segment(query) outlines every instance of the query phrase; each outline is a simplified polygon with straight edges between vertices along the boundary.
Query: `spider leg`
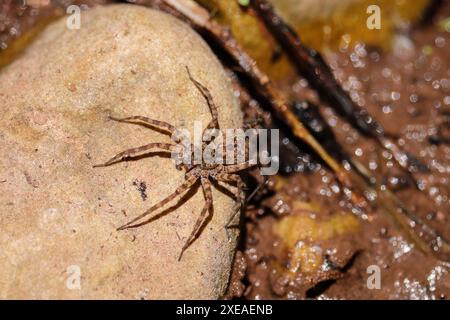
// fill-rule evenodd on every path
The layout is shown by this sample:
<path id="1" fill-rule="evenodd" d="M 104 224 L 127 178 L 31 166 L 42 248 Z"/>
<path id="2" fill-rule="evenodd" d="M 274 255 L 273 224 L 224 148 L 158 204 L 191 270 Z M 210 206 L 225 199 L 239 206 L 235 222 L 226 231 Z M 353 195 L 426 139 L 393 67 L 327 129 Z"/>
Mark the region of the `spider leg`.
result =
<path id="1" fill-rule="evenodd" d="M 229 235 L 228 229 L 234 228 L 238 228 L 240 226 L 237 224 L 232 224 L 238 214 L 241 210 L 245 203 L 246 198 L 244 190 L 246 186 L 242 179 L 239 175 L 235 174 L 222 173 L 217 175 L 216 178 L 218 181 L 222 181 L 230 184 L 232 182 L 236 183 L 237 191 L 233 192 L 237 201 L 238 201 L 233 208 L 233 212 L 224 227 L 229 241 L 231 240 L 230 233 Z"/>
<path id="2" fill-rule="evenodd" d="M 245 190 L 246 186 L 244 182 L 241 177 L 238 174 L 220 173 L 215 176 L 215 177 L 217 181 L 225 182 L 229 184 L 235 183 L 237 187 L 238 190 L 235 192 L 233 192 L 236 198 L 236 199 L 240 200 L 242 195 L 244 195 L 244 191 L 242 190 Z"/>
<path id="3" fill-rule="evenodd" d="M 193 78 L 188 67 L 186 65 L 186 68 L 189 78 L 204 97 L 208 105 L 212 117 L 212 121 L 208 124 L 208 129 L 212 129 L 214 128 L 219 129 L 218 117 L 218 113 L 217 108 L 214 102 L 211 94 L 209 90 L 199 82 Z"/>
<path id="4" fill-rule="evenodd" d="M 108 166 L 114 163 L 119 162 L 125 159 L 126 158 L 134 157 L 152 149 L 160 149 L 164 151 L 165 152 L 171 152 L 174 145 L 167 143 L 151 143 L 140 147 L 129 149 L 118 154 L 103 164 L 95 165 L 94 168 L 99 167 L 103 167 Z"/>
<path id="5" fill-rule="evenodd" d="M 141 124 L 153 127 L 156 127 L 168 132 L 168 133 L 173 134 L 176 130 L 176 128 L 172 125 L 166 122 L 158 120 L 151 119 L 147 117 L 141 116 L 134 116 L 123 118 L 118 118 L 110 116 L 109 117 L 110 119 L 114 121 L 127 123 L 136 124 Z"/>
<path id="6" fill-rule="evenodd" d="M 268 177 L 266 175 L 262 175 L 264 181 L 257 186 L 248 197 L 247 196 L 246 202 L 249 202 L 257 193 L 262 187 L 266 185 L 269 181 Z"/>
<path id="7" fill-rule="evenodd" d="M 184 252 L 193 242 L 197 237 L 199 232 L 204 225 L 207 218 L 208 218 L 213 201 L 211 189 L 211 184 L 206 178 L 201 178 L 201 182 L 204 194 L 205 204 L 194 226 L 194 228 L 184 245 L 179 256 L 178 261 L 180 261 Z"/>
<path id="8" fill-rule="evenodd" d="M 251 163 L 250 161 L 239 164 L 226 166 L 225 165 L 224 169 L 226 173 L 235 173 L 249 168 L 257 165 L 257 163 Z"/>
<path id="9" fill-rule="evenodd" d="M 154 211 L 162 207 L 187 190 L 199 179 L 193 175 L 192 175 L 187 179 L 171 194 L 153 206 L 145 212 L 139 216 L 122 226 L 116 230 L 122 230 L 135 227 L 140 226 L 146 223 L 146 222 L 141 223 L 137 224 L 133 224 L 135 223 L 148 215 Z"/>

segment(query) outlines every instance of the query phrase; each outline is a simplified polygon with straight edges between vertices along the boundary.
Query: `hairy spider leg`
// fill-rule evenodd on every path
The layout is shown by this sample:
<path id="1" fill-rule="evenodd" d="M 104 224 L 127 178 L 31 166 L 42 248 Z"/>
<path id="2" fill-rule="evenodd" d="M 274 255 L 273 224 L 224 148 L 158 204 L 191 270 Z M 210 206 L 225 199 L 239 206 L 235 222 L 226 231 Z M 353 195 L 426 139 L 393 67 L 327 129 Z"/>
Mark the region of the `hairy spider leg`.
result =
<path id="1" fill-rule="evenodd" d="M 236 228 L 240 225 L 236 224 L 232 224 L 235 218 L 241 210 L 245 203 L 246 196 L 244 190 L 246 186 L 242 179 L 239 175 L 235 174 L 226 173 L 222 173 L 217 175 L 215 180 L 225 182 L 229 184 L 234 183 L 236 184 L 236 190 L 232 192 L 237 202 L 234 206 L 232 211 L 233 211 L 232 215 L 228 219 L 226 224 L 224 225 L 228 240 L 232 239 L 227 229 Z"/>
<path id="2" fill-rule="evenodd" d="M 249 202 L 257 193 L 262 187 L 266 185 L 269 181 L 268 177 L 265 175 L 262 176 L 264 181 L 259 184 L 246 199 L 246 202 Z"/>
<path id="3" fill-rule="evenodd" d="M 207 127 L 203 130 L 202 135 L 204 137 L 206 130 L 211 129 L 215 129 L 220 130 L 218 119 L 218 112 L 217 107 L 210 92 L 208 88 L 207 88 L 194 78 L 191 73 L 189 68 L 186 65 L 186 69 L 190 80 L 196 87 L 205 99 L 209 108 L 211 115 L 212 119 L 209 123 Z M 202 152 L 207 145 L 207 141 L 202 141 Z M 208 142 L 211 143 L 215 140 L 215 137 Z"/>
<path id="4" fill-rule="evenodd" d="M 164 121 L 152 119 L 147 117 L 141 116 L 132 116 L 124 118 L 120 118 L 109 116 L 109 120 L 110 119 L 114 121 L 132 124 L 142 125 L 151 127 L 155 127 L 162 130 L 164 134 L 165 133 L 173 138 L 175 142 L 180 142 L 180 137 L 176 138 L 174 135 L 178 129 L 176 127 Z M 123 152 L 123 157 L 121 158 L 119 154 L 104 164 L 95 166 L 96 167 L 106 166 L 111 164 L 122 160 L 125 158 L 130 157 L 137 156 L 137 154 L 132 155 L 130 154 L 125 154 L 128 152 L 133 152 L 134 150 L 138 153 L 143 152 L 144 147 L 149 146 L 149 148 L 158 148 L 162 149 L 165 151 L 172 152 L 175 145 L 170 144 L 164 143 L 158 143 L 158 147 L 157 145 L 152 143 L 135 149 L 132 149 Z M 182 167 L 188 172 L 189 168 L 186 164 L 182 164 Z M 170 149 L 166 146 L 170 145 Z M 142 148 L 141 151 L 137 149 Z M 155 145 L 154 147 L 151 145 Z"/>
<path id="5" fill-rule="evenodd" d="M 245 170 L 249 168 L 253 167 L 257 165 L 257 163 L 253 163 L 249 161 L 239 164 L 226 166 L 224 167 L 224 171 L 227 173 L 234 173 Z"/>
<path id="6" fill-rule="evenodd" d="M 186 65 L 186 68 L 189 78 L 194 84 L 199 91 L 205 99 L 207 103 L 212 117 L 212 121 L 208 124 L 207 129 L 220 129 L 218 119 L 218 111 L 211 94 L 209 90 L 199 82 L 193 78 L 188 67 Z"/>
<path id="7" fill-rule="evenodd" d="M 135 124 L 148 125 L 146 126 L 156 127 L 164 130 L 172 135 L 175 133 L 176 129 L 174 126 L 166 122 L 159 120 L 157 120 L 142 116 L 134 116 L 123 118 L 118 118 L 110 116 L 109 117 L 110 119 L 114 121 L 128 123 Z"/>
<path id="8" fill-rule="evenodd" d="M 179 256 L 178 261 L 180 261 L 185 250 L 194 242 L 203 226 L 204 226 L 205 222 L 211 213 L 211 210 L 213 202 L 213 198 L 211 189 L 211 185 L 210 181 L 206 178 L 201 178 L 201 182 L 205 200 L 205 203 L 200 215 L 195 223 L 194 228 L 189 237 L 185 243 L 181 251 Z"/>
<path id="9" fill-rule="evenodd" d="M 171 194 L 153 206 L 142 214 L 132 220 L 124 225 L 118 228 L 117 230 L 123 230 L 128 228 L 132 228 L 144 225 L 149 222 L 147 220 L 141 223 L 135 224 L 138 221 L 147 216 L 154 211 L 162 207 L 174 199 L 179 195 L 183 193 L 189 189 L 199 178 L 193 175 L 192 175 L 187 179 Z"/>
<path id="10" fill-rule="evenodd" d="M 108 166 L 114 163 L 122 161 L 125 159 L 134 157 L 145 154 L 154 149 L 159 149 L 165 152 L 171 152 L 175 145 L 167 143 L 150 143 L 140 147 L 129 149 L 119 153 L 103 164 L 95 165 L 94 168 L 99 167 L 103 167 Z"/>

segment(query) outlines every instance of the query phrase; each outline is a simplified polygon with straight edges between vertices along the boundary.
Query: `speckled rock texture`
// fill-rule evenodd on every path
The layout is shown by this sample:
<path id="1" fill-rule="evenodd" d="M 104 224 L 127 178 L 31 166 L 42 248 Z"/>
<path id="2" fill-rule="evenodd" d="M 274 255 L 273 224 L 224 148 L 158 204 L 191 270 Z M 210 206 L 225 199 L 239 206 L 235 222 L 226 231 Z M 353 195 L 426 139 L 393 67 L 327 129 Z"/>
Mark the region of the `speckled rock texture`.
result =
<path id="1" fill-rule="evenodd" d="M 227 77 L 220 63 L 203 40 L 188 26 L 164 13 L 132 5 L 113 5 L 82 11 L 80 30 L 68 30 L 65 18 L 49 26 L 20 58 L 0 72 L 0 262 L 0 298 L 63 299 L 82 298 L 117 299 L 215 299 L 220 297 L 226 288 L 236 243 L 237 231 L 228 242 L 224 226 L 232 211 L 233 199 L 218 190 L 213 189 L 214 207 L 212 218 L 198 239 L 185 253 L 181 262 L 177 261 L 181 248 L 189 235 L 204 203 L 201 187 L 193 190 L 181 205 L 176 206 L 160 219 L 136 229 L 116 231 L 117 227 L 129 221 L 172 192 L 184 179 L 184 172 L 176 169 L 170 157 L 157 156 L 121 163 L 105 168 L 93 168 L 94 164 L 102 163 L 120 151 L 152 142 L 171 142 L 169 137 L 144 127 L 107 120 L 109 115 L 122 116 L 141 115 L 166 121 L 193 132 L 194 121 L 201 120 L 205 128 L 211 118 L 207 104 L 189 79 L 185 67 L 189 67 L 195 78 L 210 89 L 219 109 L 219 120 L 222 128 L 242 127 L 242 116 Z"/>

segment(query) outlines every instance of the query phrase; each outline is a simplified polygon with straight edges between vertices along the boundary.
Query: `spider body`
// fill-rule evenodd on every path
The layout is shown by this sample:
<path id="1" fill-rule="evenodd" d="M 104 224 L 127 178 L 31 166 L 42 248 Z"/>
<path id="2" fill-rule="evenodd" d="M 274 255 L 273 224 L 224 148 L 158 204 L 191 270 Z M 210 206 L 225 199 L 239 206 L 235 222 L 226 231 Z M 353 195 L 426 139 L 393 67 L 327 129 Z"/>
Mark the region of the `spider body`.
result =
<path id="1" fill-rule="evenodd" d="M 151 207 L 145 212 L 117 229 L 120 230 L 141 226 L 152 221 L 152 218 L 143 220 L 155 211 L 161 208 L 179 196 L 185 193 L 192 188 L 198 183 L 200 183 L 204 194 L 205 203 L 190 235 L 181 250 L 178 260 L 180 260 L 185 250 L 197 239 L 211 212 L 213 205 L 212 187 L 211 186 L 213 182 L 224 182 L 237 188 L 233 193 L 237 202 L 233 209 L 233 213 L 224 227 L 229 238 L 228 232 L 228 228 L 236 226 L 231 223 L 240 211 L 245 199 L 245 184 L 237 172 L 250 168 L 256 164 L 251 161 L 238 164 L 225 165 L 220 163 L 208 162 L 202 161 L 198 163 L 190 161 L 194 158 L 195 149 L 203 155 L 208 143 L 204 141 L 201 147 L 190 145 L 192 153 L 188 154 L 190 158 L 188 162 L 178 163 L 177 167 L 183 168 L 186 172 L 184 181 L 174 192 Z M 179 157 L 185 152 L 184 148 L 176 150 L 179 145 L 171 143 L 149 143 L 149 144 L 136 148 L 126 150 L 118 154 L 105 163 L 93 167 L 105 167 L 124 160 L 146 154 L 157 149 L 160 151 L 175 154 Z M 141 116 L 131 116 L 133 117 L 121 118 L 110 117 L 110 120 L 127 123 L 140 124 L 149 127 L 156 128 L 163 131 L 171 136 L 174 142 L 179 143 L 181 139 L 178 128 L 164 121 L 156 120 Z M 217 108 L 208 89 L 192 77 L 188 68 L 186 67 L 189 78 L 204 97 L 208 105 L 212 119 L 203 132 L 203 136 L 209 130 L 219 130 L 218 113 Z M 213 142 L 215 138 L 211 138 L 209 143 Z"/>

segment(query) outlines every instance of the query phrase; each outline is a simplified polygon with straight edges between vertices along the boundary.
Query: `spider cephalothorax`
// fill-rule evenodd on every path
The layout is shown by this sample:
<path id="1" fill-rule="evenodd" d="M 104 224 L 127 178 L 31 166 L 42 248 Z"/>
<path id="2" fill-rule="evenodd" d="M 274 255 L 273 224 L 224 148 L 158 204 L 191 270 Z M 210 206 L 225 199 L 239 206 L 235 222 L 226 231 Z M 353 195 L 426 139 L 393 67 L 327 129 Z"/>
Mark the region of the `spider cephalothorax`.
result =
<path id="1" fill-rule="evenodd" d="M 231 224 L 245 200 L 244 183 L 240 176 L 236 173 L 255 165 L 255 161 L 250 161 L 237 164 L 228 165 L 219 163 L 203 162 L 198 163 L 189 161 L 188 163 L 179 163 L 182 168 L 186 171 L 184 182 L 171 194 L 128 223 L 118 228 L 120 230 L 140 226 L 149 222 L 150 219 L 143 221 L 141 220 L 156 210 L 162 207 L 200 182 L 204 193 L 205 203 L 190 235 L 180 252 L 179 259 L 181 259 L 183 253 L 198 236 L 203 226 L 207 220 L 209 212 L 213 205 L 213 201 L 211 183 L 214 181 L 224 182 L 236 186 L 236 191 L 233 192 L 237 202 L 232 215 L 225 226 L 226 229 L 232 226 Z M 156 150 L 176 154 L 184 151 L 176 149 L 180 146 L 175 143 L 180 141 L 179 130 L 167 122 L 156 120 L 141 116 L 133 116 L 125 118 L 118 118 L 110 117 L 111 120 L 128 123 L 134 123 L 157 128 L 172 136 L 173 143 L 150 143 L 140 147 L 127 150 L 118 154 L 105 163 L 94 167 L 101 167 L 108 166 L 112 164 Z M 188 68 L 186 68 L 190 79 L 201 93 L 207 102 L 212 118 L 210 122 L 203 132 L 204 134 L 208 130 L 219 130 L 218 113 L 217 108 L 208 89 L 192 77 Z M 203 142 L 201 148 L 202 155 L 205 148 L 208 144 Z M 191 150 L 196 150 L 194 146 L 190 145 Z M 193 157 L 193 151 L 188 157 Z M 209 143 L 213 142 L 214 138 L 212 138 Z"/>

